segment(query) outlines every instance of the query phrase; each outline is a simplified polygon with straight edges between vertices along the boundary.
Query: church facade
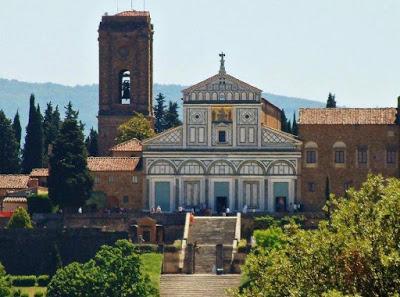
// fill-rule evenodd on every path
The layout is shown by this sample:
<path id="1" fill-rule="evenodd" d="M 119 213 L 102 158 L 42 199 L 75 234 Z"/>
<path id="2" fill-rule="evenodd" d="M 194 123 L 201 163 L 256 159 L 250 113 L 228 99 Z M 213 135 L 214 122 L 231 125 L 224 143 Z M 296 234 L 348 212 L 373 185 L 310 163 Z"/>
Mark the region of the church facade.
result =
<path id="1" fill-rule="evenodd" d="M 179 207 L 188 208 L 206 208 L 218 213 L 227 208 L 233 211 L 241 211 L 244 207 L 251 211 L 287 211 L 296 203 L 298 195 L 298 181 L 301 153 L 301 143 L 294 136 L 280 131 L 280 110 L 260 96 L 262 91 L 226 73 L 224 62 L 224 54 L 221 54 L 221 63 L 219 73 L 183 91 L 183 125 L 169 130 L 143 142 L 143 161 L 146 179 L 145 209 L 161 207 L 163 211 L 176 211 Z"/>

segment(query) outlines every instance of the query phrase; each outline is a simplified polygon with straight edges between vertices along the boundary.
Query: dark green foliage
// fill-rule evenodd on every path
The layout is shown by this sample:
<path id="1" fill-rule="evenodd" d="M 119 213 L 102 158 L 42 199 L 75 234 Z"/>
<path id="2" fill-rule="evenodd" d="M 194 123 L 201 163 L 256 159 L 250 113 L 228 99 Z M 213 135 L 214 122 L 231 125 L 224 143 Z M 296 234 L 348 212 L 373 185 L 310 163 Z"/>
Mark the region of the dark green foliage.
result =
<path id="1" fill-rule="evenodd" d="M 76 210 L 80 207 L 85 205 L 86 200 L 90 198 L 93 182 L 87 167 L 87 151 L 84 143 L 83 126 L 78 121 L 78 113 L 72 107 L 70 102 L 66 108 L 66 116 L 58 135 L 54 143 L 52 154 L 49 161 L 50 167 L 50 173 L 48 182 L 50 198 L 54 204 L 59 206 L 64 209 Z"/>
<path id="2" fill-rule="evenodd" d="M 296 118 L 296 113 L 294 113 L 293 116 L 292 128 L 291 131 L 293 135 L 298 136 L 298 124 Z"/>
<path id="3" fill-rule="evenodd" d="M 120 240 L 113 246 L 103 246 L 93 259 L 83 264 L 77 263 L 73 263 L 57 271 L 49 284 L 47 295 L 49 297 L 119 297 L 124 296 L 129 297 L 158 296 L 158 292 L 153 286 L 148 276 L 143 274 L 142 264 L 139 255 L 135 251 L 134 246 L 126 240 Z"/>
<path id="4" fill-rule="evenodd" d="M 139 140 L 144 140 L 148 138 L 153 137 L 155 134 L 150 121 L 146 118 L 145 118 L 143 114 L 135 114 L 129 121 L 123 124 L 118 128 L 118 133 L 117 140 L 118 144 L 135 138 Z"/>
<path id="5" fill-rule="evenodd" d="M 22 128 L 21 128 L 19 112 L 17 110 L 17 113 L 15 115 L 12 126 L 15 134 L 15 138 L 18 143 L 20 149 L 21 138 Z"/>
<path id="6" fill-rule="evenodd" d="M 336 108 L 336 104 L 335 95 L 331 93 L 329 93 L 327 101 L 326 108 Z"/>
<path id="7" fill-rule="evenodd" d="M 38 291 L 34 293 L 34 297 L 44 297 L 44 293 L 40 291 Z"/>
<path id="8" fill-rule="evenodd" d="M 50 276 L 48 275 L 41 275 L 37 277 L 37 282 L 38 286 L 43 287 L 47 287 L 48 283 L 49 285 L 50 280 Z"/>
<path id="9" fill-rule="evenodd" d="M 53 207 L 48 195 L 43 195 L 35 194 L 33 195 L 32 195 L 27 198 L 28 206 L 28 210 L 30 214 L 39 213 L 51 213 Z"/>
<path id="10" fill-rule="evenodd" d="M 88 155 L 94 157 L 98 156 L 98 135 L 97 131 L 93 129 L 93 126 L 90 131 L 89 136 L 86 138 L 85 143 L 88 153 Z"/>
<path id="11" fill-rule="evenodd" d="M 57 105 L 54 111 L 53 107 L 51 102 L 49 102 L 46 109 L 43 122 L 44 145 L 44 156 L 45 164 L 43 165 L 47 165 L 48 161 L 48 151 L 49 145 L 53 144 L 58 135 L 61 124 L 60 118 L 60 114 L 58 110 L 58 106 Z"/>
<path id="12" fill-rule="evenodd" d="M 4 267 L 0 262 L 0 297 L 9 297 L 11 293 L 11 285 L 5 271 Z"/>
<path id="13" fill-rule="evenodd" d="M 154 109 L 154 118 L 155 120 L 154 125 L 156 133 L 160 133 L 164 131 L 166 126 L 165 119 L 165 96 L 161 93 L 159 93 L 155 99 L 156 103 Z"/>
<path id="14" fill-rule="evenodd" d="M 178 108 L 179 108 L 177 103 L 175 102 L 169 102 L 168 108 L 166 112 L 164 117 L 165 119 L 165 129 L 168 129 L 176 127 L 182 125 L 182 123 L 180 119 L 179 120 Z"/>
<path id="15" fill-rule="evenodd" d="M 36 276 L 32 275 L 26 275 L 24 276 L 11 276 L 11 282 L 13 286 L 18 287 L 32 287 L 36 285 Z"/>
<path id="16" fill-rule="evenodd" d="M 20 207 L 16 209 L 9 221 L 7 225 L 7 228 L 12 229 L 17 229 L 21 228 L 26 229 L 31 229 L 33 228 L 32 224 L 31 219 L 27 211 L 23 208 Z"/>
<path id="17" fill-rule="evenodd" d="M 257 246 L 262 247 L 267 250 L 278 249 L 285 243 L 284 237 L 284 233 L 280 227 L 271 227 L 265 230 L 255 230 L 254 233 L 254 237 L 256 241 Z"/>
<path id="18" fill-rule="evenodd" d="M 285 132 L 287 132 L 287 126 L 288 122 L 284 109 L 282 109 L 281 112 L 281 130 Z"/>
<path id="19" fill-rule="evenodd" d="M 3 111 L 0 109 L 0 174 L 8 174 L 15 173 L 19 172 L 20 167 L 19 166 L 19 145 L 15 137 L 15 132 L 12 127 L 10 119 L 7 119 Z"/>
<path id="20" fill-rule="evenodd" d="M 24 173 L 30 173 L 33 168 L 39 168 L 43 167 L 43 136 L 42 121 L 42 117 L 40 113 L 40 109 L 35 107 L 35 98 L 33 93 L 30 98 L 30 103 L 29 120 L 27 128 L 23 153 L 22 169 Z"/>

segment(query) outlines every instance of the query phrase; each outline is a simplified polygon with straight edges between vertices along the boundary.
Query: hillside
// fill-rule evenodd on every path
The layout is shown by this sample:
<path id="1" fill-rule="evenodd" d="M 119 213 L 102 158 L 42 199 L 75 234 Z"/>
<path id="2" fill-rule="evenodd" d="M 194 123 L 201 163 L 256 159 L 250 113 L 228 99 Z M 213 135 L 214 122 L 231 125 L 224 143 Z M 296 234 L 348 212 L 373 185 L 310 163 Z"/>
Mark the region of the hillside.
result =
<path id="1" fill-rule="evenodd" d="M 71 87 L 58 84 L 48 83 L 30 83 L 13 80 L 0 79 L 0 109 L 4 110 L 8 117 L 13 117 L 18 108 L 20 113 L 22 127 L 26 127 L 27 123 L 29 100 L 30 93 L 34 93 L 37 101 L 40 105 L 43 113 L 46 103 L 50 101 L 55 105 L 59 105 L 62 112 L 69 100 L 73 103 L 74 107 L 79 110 L 81 119 L 85 124 L 86 132 L 92 127 L 97 128 L 97 118 L 96 120 L 98 101 L 98 85 L 88 85 Z M 279 107 L 284 109 L 289 119 L 291 119 L 294 112 L 301 107 L 324 107 L 323 103 L 310 100 L 265 93 L 263 96 Z M 168 85 L 158 84 L 154 84 L 154 94 L 162 93 L 166 96 L 167 100 L 178 101 L 181 105 L 181 90 L 186 86 L 172 84 Z"/>

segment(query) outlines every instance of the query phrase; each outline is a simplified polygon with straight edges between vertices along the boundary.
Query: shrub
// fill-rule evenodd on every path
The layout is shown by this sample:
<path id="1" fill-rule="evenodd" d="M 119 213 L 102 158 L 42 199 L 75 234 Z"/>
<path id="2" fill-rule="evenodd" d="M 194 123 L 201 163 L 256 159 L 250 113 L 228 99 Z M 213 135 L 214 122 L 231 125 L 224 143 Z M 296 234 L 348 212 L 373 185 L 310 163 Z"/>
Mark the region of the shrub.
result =
<path id="1" fill-rule="evenodd" d="M 257 246 L 263 247 L 264 248 L 268 250 L 271 250 L 276 248 L 280 248 L 284 242 L 284 233 L 281 228 L 277 227 L 273 227 L 266 230 L 255 230 L 254 232 L 254 236 L 256 240 Z"/>
<path id="2" fill-rule="evenodd" d="M 31 219 L 27 211 L 23 208 L 19 207 L 13 214 L 9 221 L 7 225 L 7 228 L 22 228 L 29 229 L 33 228 L 32 225 Z"/>
<path id="3" fill-rule="evenodd" d="M 40 194 L 35 194 L 30 196 L 27 200 L 28 204 L 28 209 L 30 214 L 37 213 L 51 213 L 52 211 L 52 204 L 50 199 L 49 198 L 48 194 L 44 194 L 38 195 Z"/>
<path id="4" fill-rule="evenodd" d="M 12 276 L 11 279 L 12 285 L 18 287 L 31 287 L 36 285 L 36 276 L 32 275 L 28 275 L 26 276 Z"/>
<path id="5" fill-rule="evenodd" d="M 43 287 L 47 287 L 47 286 L 50 281 L 50 277 L 47 275 L 41 275 L 37 277 L 37 280 L 38 286 Z"/>
<path id="6" fill-rule="evenodd" d="M 38 291 L 34 293 L 34 297 L 44 297 L 44 293 L 40 291 Z"/>
<path id="7" fill-rule="evenodd" d="M 152 244 L 135 244 L 134 246 L 136 250 L 136 252 L 140 254 L 145 253 L 157 253 L 158 251 L 158 245 Z"/>

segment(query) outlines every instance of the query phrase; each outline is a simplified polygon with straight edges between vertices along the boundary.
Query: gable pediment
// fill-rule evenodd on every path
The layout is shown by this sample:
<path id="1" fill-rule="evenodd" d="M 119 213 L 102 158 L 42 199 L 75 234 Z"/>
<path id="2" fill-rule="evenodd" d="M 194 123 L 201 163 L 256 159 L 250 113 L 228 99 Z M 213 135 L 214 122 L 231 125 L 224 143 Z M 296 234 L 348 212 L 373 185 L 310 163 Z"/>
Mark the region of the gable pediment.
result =
<path id="1" fill-rule="evenodd" d="M 263 147 L 272 146 L 291 146 L 289 147 L 297 146 L 301 145 L 301 141 L 300 141 L 293 135 L 283 132 L 279 130 L 273 129 L 269 127 L 262 127 L 262 145 Z"/>
<path id="2" fill-rule="evenodd" d="M 173 128 L 163 132 L 151 138 L 144 141 L 143 142 L 143 146 L 146 147 L 161 147 L 165 146 L 167 147 L 171 146 L 173 147 L 182 146 L 183 142 L 183 128 L 184 127 L 180 126 L 179 127 Z"/>

